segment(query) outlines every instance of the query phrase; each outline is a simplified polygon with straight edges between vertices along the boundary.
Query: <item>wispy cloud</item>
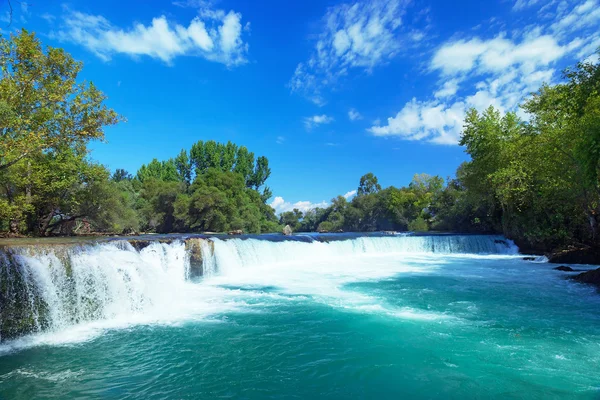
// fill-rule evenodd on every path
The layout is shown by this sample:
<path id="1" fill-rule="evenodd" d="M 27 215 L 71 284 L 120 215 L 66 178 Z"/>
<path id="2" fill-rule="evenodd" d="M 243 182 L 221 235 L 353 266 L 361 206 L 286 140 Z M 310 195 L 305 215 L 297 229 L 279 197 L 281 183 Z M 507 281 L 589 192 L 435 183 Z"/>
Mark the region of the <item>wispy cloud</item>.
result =
<path id="1" fill-rule="evenodd" d="M 123 54 L 135 57 L 145 56 L 158 59 L 168 63 L 178 56 L 199 56 L 211 61 L 222 63 L 230 67 L 247 63 L 248 44 L 243 39 L 242 15 L 233 11 L 228 12 L 206 9 L 200 10 L 198 16 L 185 25 L 169 21 L 165 16 L 158 16 L 147 24 L 138 23 L 126 28 L 117 27 L 104 17 L 66 9 L 66 14 L 62 21 L 59 30 L 53 34 L 60 40 L 78 44 L 86 48 L 103 60 L 108 61 L 116 54 Z"/>
<path id="2" fill-rule="evenodd" d="M 363 116 L 355 109 L 353 108 L 348 111 L 348 118 L 352 121 L 363 119 Z"/>
<path id="3" fill-rule="evenodd" d="M 559 64 L 585 58 L 592 54 L 600 43 L 600 33 L 594 28 L 600 21 L 600 8 L 597 0 L 585 0 L 566 8 L 563 3 L 556 4 L 551 20 L 513 32 L 510 36 L 505 33 L 499 33 L 494 37 L 486 39 L 477 36 L 451 40 L 444 43 L 435 51 L 429 63 L 429 70 L 439 75 L 439 85 L 429 98 L 419 99 L 414 98 L 403 106 L 399 112 L 384 123 L 376 123 L 368 130 L 375 136 L 391 136 L 406 140 L 422 140 L 437 144 L 457 144 L 466 112 L 470 107 L 481 111 L 491 105 L 503 111 L 517 110 L 523 118 L 528 118 L 517 106 L 543 83 L 554 83 L 558 77 Z M 517 9 L 536 6 L 537 1 L 522 2 Z"/>
<path id="4" fill-rule="evenodd" d="M 320 125 L 327 124 L 328 124 L 334 121 L 334 118 L 323 114 L 321 115 L 316 115 L 309 117 L 305 117 L 304 119 L 304 123 L 307 130 L 310 130 Z"/>
<path id="5" fill-rule="evenodd" d="M 283 144 L 285 141 L 285 137 L 283 136 L 278 136 L 276 139 L 276 143 L 279 144 Z"/>
<path id="6" fill-rule="evenodd" d="M 367 0 L 337 5 L 328 9 L 322 21 L 322 30 L 317 39 L 312 53 L 307 61 L 298 64 L 288 85 L 292 92 L 302 94 L 319 106 L 325 102 L 321 88 L 336 84 L 340 77 L 347 75 L 351 69 L 370 72 L 376 67 L 387 62 L 397 54 L 406 43 L 400 36 L 403 16 L 409 1 L 399 0 Z M 424 36 L 414 31 L 406 35 L 406 40 L 420 41 Z"/>
<path id="7" fill-rule="evenodd" d="M 516 0 L 512 10 L 519 11 L 523 9 L 531 7 L 539 3 L 540 3 L 541 0 Z"/>

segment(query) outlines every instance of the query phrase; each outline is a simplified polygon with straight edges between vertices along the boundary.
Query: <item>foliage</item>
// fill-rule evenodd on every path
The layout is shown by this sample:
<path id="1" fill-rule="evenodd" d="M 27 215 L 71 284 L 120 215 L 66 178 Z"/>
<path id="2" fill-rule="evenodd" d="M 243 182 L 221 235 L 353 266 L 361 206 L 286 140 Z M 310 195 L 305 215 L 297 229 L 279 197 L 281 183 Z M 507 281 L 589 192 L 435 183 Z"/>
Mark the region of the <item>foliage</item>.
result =
<path id="1" fill-rule="evenodd" d="M 0 170 L 5 170 L 28 157 L 34 157 L 41 152 L 55 149 L 59 146 L 84 146 L 90 139 L 102 139 L 104 135 L 103 127 L 115 124 L 122 118 L 104 104 L 106 97 L 92 83 L 78 82 L 78 76 L 83 66 L 62 49 L 48 47 L 44 49 L 34 34 L 22 29 L 20 33 L 0 38 L 0 125 L 2 132 L 0 139 Z"/>
<path id="2" fill-rule="evenodd" d="M 175 215 L 185 228 L 190 231 L 203 231 L 222 232 L 232 230 L 241 230 L 248 233 L 260 233 L 262 229 L 261 219 L 266 218 L 264 204 L 256 191 L 246 187 L 243 175 L 228 171 L 224 171 L 214 168 L 210 168 L 205 172 L 198 176 L 192 185 L 188 194 L 179 195 L 175 204 Z"/>
<path id="3" fill-rule="evenodd" d="M 300 228 L 301 224 L 300 222 L 304 216 L 302 212 L 296 208 L 291 211 L 283 212 L 280 216 L 279 223 L 284 226 L 289 225 L 293 231 L 297 231 Z"/>
<path id="4" fill-rule="evenodd" d="M 116 124 L 123 119 L 105 104 L 106 98 L 94 85 L 80 80 L 81 65 L 62 49 L 44 48 L 34 34 L 24 31 L 0 40 L 0 230 L 41 235 L 105 232 L 117 233 L 148 232 L 185 232 L 241 230 L 248 233 L 281 231 L 282 225 L 290 225 L 294 231 L 418 231 L 437 230 L 486 233 L 501 232 L 529 250 L 548 250 L 574 243 L 599 245 L 600 235 L 600 63 L 583 62 L 565 71 L 563 83 L 554 86 L 544 85 L 521 106 L 529 117 L 524 121 L 514 112 L 503 113 L 491 107 L 482 112 L 468 110 L 460 142 L 471 159 L 458 167 L 455 178 L 445 180 L 440 177 L 417 173 L 407 186 L 382 188 L 376 176 L 370 172 L 360 178 L 356 196 L 349 201 L 341 195 L 333 199 L 328 207 L 284 212 L 278 218 L 267 202 L 273 193 L 266 183 L 271 174 L 268 159 L 231 142 L 199 141 L 173 158 L 162 161 L 155 159 L 140 167 L 134 176 L 119 168 L 111 175 L 105 167 L 90 160 L 87 146 L 90 140 L 103 139 L 105 126 Z"/>
<path id="5" fill-rule="evenodd" d="M 379 185 L 377 177 L 373 173 L 369 172 L 361 177 L 359 185 L 357 192 L 358 195 L 365 195 L 375 193 L 382 189 L 380 185 Z"/>

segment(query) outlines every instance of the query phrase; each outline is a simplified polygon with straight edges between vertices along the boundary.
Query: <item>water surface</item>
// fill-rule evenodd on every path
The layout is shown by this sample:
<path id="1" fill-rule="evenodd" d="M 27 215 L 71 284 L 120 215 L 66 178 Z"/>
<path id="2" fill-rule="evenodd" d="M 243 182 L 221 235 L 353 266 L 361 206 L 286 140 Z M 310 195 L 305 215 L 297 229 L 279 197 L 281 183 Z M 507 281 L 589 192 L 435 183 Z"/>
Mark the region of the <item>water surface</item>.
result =
<path id="1" fill-rule="evenodd" d="M 565 273 L 554 271 L 549 263 L 529 262 L 494 238 L 469 237 L 449 241 L 437 238 L 412 239 L 387 237 L 356 239 L 333 243 L 271 242 L 256 240 L 216 240 L 207 276 L 194 280 L 186 279 L 186 258 L 183 243 L 156 244 L 139 252 L 125 246 L 106 244 L 82 252 L 72 264 L 83 294 L 82 281 L 97 287 L 85 296 L 105 302 L 93 319 L 81 314 L 80 322 L 75 322 L 60 296 L 55 296 L 56 318 L 52 329 L 0 345 L 0 399 L 56 398 L 148 399 L 213 398 L 435 398 L 470 399 L 485 398 L 600 399 L 600 298 L 594 289 L 565 280 Z M 35 270 L 59 268 L 45 255 L 26 259 Z M 47 282 L 56 291 L 61 281 L 55 273 Z"/>

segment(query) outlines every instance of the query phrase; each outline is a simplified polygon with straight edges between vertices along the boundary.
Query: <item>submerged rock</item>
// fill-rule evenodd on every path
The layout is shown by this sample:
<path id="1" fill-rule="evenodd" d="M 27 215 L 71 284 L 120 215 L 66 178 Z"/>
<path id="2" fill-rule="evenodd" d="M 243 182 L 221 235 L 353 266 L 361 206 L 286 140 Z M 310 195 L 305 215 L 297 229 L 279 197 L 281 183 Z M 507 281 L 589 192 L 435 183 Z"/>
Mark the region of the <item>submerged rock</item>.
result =
<path id="1" fill-rule="evenodd" d="M 283 235 L 289 236 L 292 235 L 293 232 L 290 226 L 288 225 L 286 225 L 283 229 Z"/>
<path id="2" fill-rule="evenodd" d="M 526 261 L 535 261 L 536 259 L 536 257 L 523 257 L 523 260 Z"/>
<path id="3" fill-rule="evenodd" d="M 568 266 L 561 266 L 553 268 L 555 270 L 567 272 L 571 272 L 575 271 L 575 270 Z"/>
<path id="4" fill-rule="evenodd" d="M 573 277 L 571 278 L 574 280 L 581 283 L 590 284 L 600 287 L 600 268 L 597 269 L 585 272 L 584 272 Z"/>

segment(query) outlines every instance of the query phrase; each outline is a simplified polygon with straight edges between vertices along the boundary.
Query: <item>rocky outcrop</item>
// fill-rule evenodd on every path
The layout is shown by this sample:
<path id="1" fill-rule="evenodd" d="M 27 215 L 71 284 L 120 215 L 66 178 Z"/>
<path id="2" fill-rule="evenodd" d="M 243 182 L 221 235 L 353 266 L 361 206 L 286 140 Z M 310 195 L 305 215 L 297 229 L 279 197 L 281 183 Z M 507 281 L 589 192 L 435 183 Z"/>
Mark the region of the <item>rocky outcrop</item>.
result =
<path id="1" fill-rule="evenodd" d="M 598 269 L 584 272 L 573 277 L 572 279 L 578 282 L 588 284 L 594 285 L 600 288 L 600 268 L 599 267 Z"/>
<path id="2" fill-rule="evenodd" d="M 127 240 L 132 246 L 135 249 L 139 252 L 140 251 L 149 246 L 153 243 L 157 243 L 155 242 L 170 244 L 173 242 L 173 239 L 167 238 L 161 238 L 153 239 L 155 238 L 151 239 L 133 239 Z"/>
<path id="3" fill-rule="evenodd" d="M 25 275 L 20 267 L 19 256 L 9 251 L 0 251 L 0 342 L 15 338 L 30 333 L 41 330 L 47 326 L 47 316 L 48 312 L 46 304 L 42 301 L 39 295 L 28 288 L 27 276 Z"/>
<path id="4" fill-rule="evenodd" d="M 243 233 L 243 231 L 241 230 L 233 230 L 227 233 L 230 235 L 242 235 Z"/>
<path id="5" fill-rule="evenodd" d="M 290 226 L 288 225 L 286 225 L 283 229 L 283 235 L 289 236 L 292 235 L 293 232 Z"/>
<path id="6" fill-rule="evenodd" d="M 197 277 L 203 275 L 203 266 L 202 247 L 202 243 L 205 239 L 195 238 L 191 238 L 185 241 L 186 252 L 189 256 L 190 268 L 190 275 L 193 277 Z"/>
<path id="7" fill-rule="evenodd" d="M 549 256 L 549 262 L 557 264 L 583 264 L 600 265 L 600 249 L 590 247 L 586 248 L 572 248 L 565 250 L 557 252 Z"/>

